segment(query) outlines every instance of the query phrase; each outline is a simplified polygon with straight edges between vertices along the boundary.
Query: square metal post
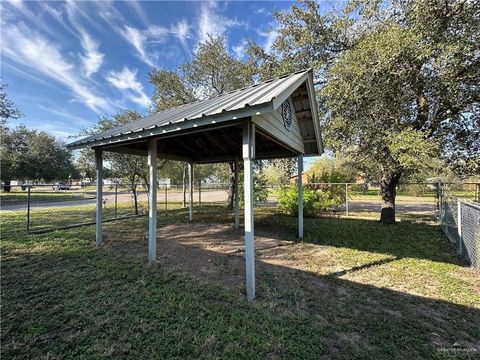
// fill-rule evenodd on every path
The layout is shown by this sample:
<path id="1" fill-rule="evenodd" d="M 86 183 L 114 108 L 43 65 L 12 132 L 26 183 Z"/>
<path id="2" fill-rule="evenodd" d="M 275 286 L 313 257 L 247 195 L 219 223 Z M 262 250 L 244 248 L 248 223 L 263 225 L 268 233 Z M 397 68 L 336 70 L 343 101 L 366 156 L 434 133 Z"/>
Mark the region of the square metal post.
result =
<path id="1" fill-rule="evenodd" d="M 247 300 L 252 301 L 255 297 L 255 270 L 254 247 L 254 224 L 253 201 L 253 160 L 255 156 L 255 129 L 253 123 L 245 123 L 243 129 L 243 149 L 242 149 L 244 165 L 244 213 L 245 235 L 245 249 L 246 271 L 246 280 Z"/>
<path id="2" fill-rule="evenodd" d="M 349 208 L 348 191 L 348 183 L 345 183 L 345 202 L 346 212 L 346 216 L 349 216 Z"/>
<path id="3" fill-rule="evenodd" d="M 235 207 L 235 228 L 239 228 L 239 189 L 238 185 L 239 179 L 239 161 L 238 156 L 235 157 L 234 170 L 234 175 L 235 183 L 234 187 Z"/>
<path id="4" fill-rule="evenodd" d="M 27 207 L 26 226 L 26 230 L 27 234 L 29 233 L 30 229 L 30 215 L 31 197 L 31 187 L 30 184 L 27 188 L 28 193 L 27 194 Z"/>
<path id="5" fill-rule="evenodd" d="M 193 222 L 193 197 L 194 185 L 193 183 L 194 179 L 194 175 L 193 162 L 190 162 L 188 167 L 189 175 L 189 220 Z"/>
<path id="6" fill-rule="evenodd" d="M 103 212 L 102 204 L 102 200 L 103 194 L 102 190 L 103 182 L 103 155 L 101 149 L 95 149 L 95 155 L 96 177 L 96 246 L 101 245 L 103 241 L 102 226 L 102 210 Z"/>
<path id="7" fill-rule="evenodd" d="M 157 238 L 156 234 L 157 226 L 157 139 L 151 139 L 148 144 L 148 155 L 149 177 L 150 186 L 149 193 L 149 220 L 148 253 L 148 258 L 150 263 L 154 263 L 156 260 L 156 244 Z"/>
<path id="8" fill-rule="evenodd" d="M 301 155 L 298 155 L 298 174 L 297 178 L 298 182 L 298 237 L 299 239 L 303 239 L 303 232 L 304 234 L 303 227 L 303 181 L 302 177 L 303 169 L 303 154 L 299 154 Z"/>

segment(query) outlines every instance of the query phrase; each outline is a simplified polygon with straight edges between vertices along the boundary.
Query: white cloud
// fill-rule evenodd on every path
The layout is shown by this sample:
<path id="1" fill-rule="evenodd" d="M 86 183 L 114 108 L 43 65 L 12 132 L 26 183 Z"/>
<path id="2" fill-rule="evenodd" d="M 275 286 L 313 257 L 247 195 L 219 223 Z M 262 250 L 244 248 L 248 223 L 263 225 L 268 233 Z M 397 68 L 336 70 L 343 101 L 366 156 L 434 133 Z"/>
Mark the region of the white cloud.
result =
<path id="1" fill-rule="evenodd" d="M 265 8 L 258 8 L 254 10 L 254 14 L 261 14 L 270 15 L 270 11 L 269 13 Z"/>
<path id="2" fill-rule="evenodd" d="M 187 40 L 191 37 L 190 28 L 185 18 L 169 28 L 157 25 L 150 26 L 145 29 L 140 29 L 125 25 L 121 29 L 111 22 L 114 27 L 131 46 L 135 49 L 137 57 L 146 64 L 153 67 L 155 66 L 161 53 L 153 48 L 155 44 L 162 44 L 166 42 L 169 36 L 174 36 L 179 40 L 186 53 L 189 53 L 188 43 Z M 162 56 L 165 56 L 165 49 L 162 49 Z"/>
<path id="3" fill-rule="evenodd" d="M 190 36 L 190 27 L 185 19 L 183 19 L 173 26 L 171 28 L 171 32 L 182 41 L 187 40 Z"/>
<path id="4" fill-rule="evenodd" d="M 168 30 L 160 26 L 149 26 L 146 30 L 142 30 L 128 26 L 124 26 L 123 29 L 119 29 L 119 31 L 126 41 L 130 43 L 135 49 L 139 58 L 149 66 L 154 66 L 158 58 L 158 53 L 154 51 L 148 51 L 147 49 L 150 44 L 161 43 L 165 41 Z"/>
<path id="5" fill-rule="evenodd" d="M 165 56 L 166 49 L 162 47 L 161 52 L 155 48 L 155 44 L 163 44 L 168 40 L 171 35 L 179 40 L 186 53 L 190 53 L 187 40 L 191 37 L 190 29 L 191 27 L 184 18 L 170 27 L 166 27 L 159 25 L 149 25 L 148 19 L 143 19 L 146 26 L 143 28 L 139 28 L 129 25 L 128 22 L 112 4 L 113 3 L 100 1 L 95 4 L 102 4 L 99 10 L 99 16 L 116 32 L 121 35 L 124 40 L 134 48 L 136 56 L 147 65 L 152 67 L 156 66 L 160 55 Z M 140 4 L 132 4 L 128 4 L 139 10 L 143 11 Z"/>
<path id="6" fill-rule="evenodd" d="M 263 47 L 268 54 L 271 50 L 275 41 L 278 36 L 278 32 L 274 30 L 269 31 L 265 32 L 257 29 L 257 33 L 261 36 L 265 38 L 264 42 Z"/>
<path id="7" fill-rule="evenodd" d="M 126 3 L 132 7 L 138 16 L 143 22 L 144 24 L 149 25 L 150 23 L 147 16 L 146 15 L 138 1 L 134 0 L 126 1 Z"/>
<path id="8" fill-rule="evenodd" d="M 63 118 L 72 120 L 74 121 L 76 125 L 85 125 L 83 126 L 92 125 L 89 123 L 91 122 L 86 119 L 70 114 L 68 111 L 54 107 L 50 107 L 39 104 L 38 103 L 37 107 L 43 110 L 59 116 Z"/>
<path id="9" fill-rule="evenodd" d="M 1 44 L 2 53 L 16 64 L 28 69 L 34 74 L 38 74 L 62 84 L 68 88 L 72 93 L 75 100 L 83 102 L 90 108 L 95 111 L 111 111 L 112 108 L 108 100 L 100 96 L 77 74 L 76 65 L 64 58 L 59 49 L 56 45 L 50 42 L 44 37 L 32 31 L 23 24 L 17 25 L 10 23 L 8 24 L 3 24 L 2 29 L 3 38 Z"/>
<path id="10" fill-rule="evenodd" d="M 82 70 L 84 75 L 88 77 L 97 72 L 103 64 L 104 54 L 99 51 L 99 44 L 82 26 L 78 18 L 78 15 L 85 17 L 85 12 L 73 1 L 67 1 L 65 5 L 65 10 L 69 22 L 73 27 L 78 35 L 76 35 L 79 39 L 84 53 L 80 57 L 82 64 Z"/>
<path id="11" fill-rule="evenodd" d="M 80 56 L 82 63 L 83 71 L 84 75 L 88 77 L 97 72 L 100 68 L 103 63 L 104 54 L 98 51 L 99 49 L 99 44 L 87 33 L 82 31 L 80 34 L 81 36 L 80 40 L 82 47 L 84 51 L 84 55 Z"/>
<path id="12" fill-rule="evenodd" d="M 236 57 L 240 60 L 245 56 L 245 49 L 247 45 L 247 41 L 242 41 L 241 43 L 237 45 L 232 47 L 232 49 Z"/>
<path id="13" fill-rule="evenodd" d="M 106 80 L 112 85 L 118 89 L 123 91 L 126 96 L 132 101 L 142 106 L 148 107 L 151 103 L 150 98 L 146 95 L 144 91 L 143 86 L 136 78 L 137 70 L 131 70 L 127 67 L 124 67 L 121 72 L 110 71 L 106 77 Z"/>
<path id="14" fill-rule="evenodd" d="M 42 22 L 38 16 L 25 6 L 24 1 L 18 0 L 12 0 L 4 2 L 0 5 L 2 5 L 1 9 L 2 15 L 2 23 L 5 23 L 6 19 L 18 16 L 20 13 L 25 19 L 34 24 L 37 29 L 41 29 L 42 31 L 51 35 L 55 35 L 51 29 Z M 9 11 L 3 4 L 8 4 L 12 6 L 14 10 L 13 12 Z"/>
<path id="15" fill-rule="evenodd" d="M 183 19 L 177 23 L 170 28 L 170 32 L 176 37 L 178 38 L 185 52 L 185 53 L 189 54 L 190 52 L 188 45 L 188 39 L 191 38 L 190 29 L 190 27 L 185 19 Z"/>
<path id="16" fill-rule="evenodd" d="M 79 20 L 79 16 L 85 16 L 84 11 L 75 3 L 71 1 L 67 1 L 62 9 L 64 10 L 50 6 L 46 3 L 41 3 L 42 10 L 51 15 L 56 20 L 70 33 L 79 40 L 83 53 L 83 54 L 78 55 L 82 62 L 82 74 L 87 77 L 89 77 L 100 69 L 103 63 L 105 55 L 99 51 L 100 44 L 82 27 Z M 64 13 L 68 20 L 68 24 L 65 20 Z"/>
<path id="17" fill-rule="evenodd" d="M 212 1 L 208 1 L 206 2 L 201 2 L 200 13 L 198 20 L 198 37 L 200 42 L 203 42 L 207 40 L 209 35 L 215 36 L 220 35 L 224 35 L 227 30 L 232 27 L 239 26 L 245 26 L 245 23 L 234 19 L 228 18 L 222 15 L 219 11 L 217 2 Z"/>

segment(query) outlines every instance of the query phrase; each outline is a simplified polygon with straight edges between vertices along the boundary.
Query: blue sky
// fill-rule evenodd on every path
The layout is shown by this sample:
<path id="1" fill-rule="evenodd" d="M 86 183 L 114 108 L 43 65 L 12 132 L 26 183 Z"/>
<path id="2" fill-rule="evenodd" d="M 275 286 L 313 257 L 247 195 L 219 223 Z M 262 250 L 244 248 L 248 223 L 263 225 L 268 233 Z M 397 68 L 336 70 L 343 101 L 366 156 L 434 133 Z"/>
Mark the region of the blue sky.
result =
<path id="1" fill-rule="evenodd" d="M 93 1 L 42 2 L 17 0 L 1 2 L 1 71 L 2 83 L 8 84 L 7 94 L 25 116 L 10 125 L 24 124 L 28 127 L 46 131 L 66 141 L 70 141 L 69 137 L 95 124 L 99 116 L 111 115 L 124 108 L 133 108 L 144 114 L 148 108 L 152 91 L 147 75 L 153 67 L 172 70 L 189 59 L 196 44 L 206 38 L 208 34 L 226 35 L 228 48 L 233 55 L 242 58 L 246 38 L 252 38 L 268 50 L 275 37 L 272 27 L 272 11 L 288 8 L 292 2 L 213 2 Z"/>

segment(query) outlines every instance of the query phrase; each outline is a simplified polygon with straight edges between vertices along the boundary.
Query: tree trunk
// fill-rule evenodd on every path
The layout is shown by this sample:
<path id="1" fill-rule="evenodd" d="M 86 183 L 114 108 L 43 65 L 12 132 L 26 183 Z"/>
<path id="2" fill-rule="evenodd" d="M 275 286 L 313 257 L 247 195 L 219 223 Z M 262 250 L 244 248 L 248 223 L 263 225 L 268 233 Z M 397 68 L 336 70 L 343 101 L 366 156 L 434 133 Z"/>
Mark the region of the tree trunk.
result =
<path id="1" fill-rule="evenodd" d="M 382 199 L 382 203 L 381 212 L 380 222 L 386 224 L 393 224 L 396 222 L 395 215 L 395 209 L 396 187 L 401 177 L 401 173 L 387 171 L 383 173 L 382 178 L 380 184 L 380 194 Z"/>
<path id="2" fill-rule="evenodd" d="M 184 164 L 183 169 L 182 187 L 183 198 L 182 199 L 182 208 L 185 208 L 186 206 L 186 164 Z"/>
<path id="3" fill-rule="evenodd" d="M 229 165 L 231 172 L 230 176 L 230 180 L 228 192 L 227 204 L 227 208 L 231 210 L 231 208 L 232 210 L 234 205 L 235 185 L 235 178 L 234 163 L 230 163 Z"/>
<path id="4" fill-rule="evenodd" d="M 11 180 L 5 180 L 4 183 L 5 183 L 3 189 L 4 187 L 4 192 L 10 192 L 11 188 Z"/>
<path id="5" fill-rule="evenodd" d="M 140 178 L 141 178 L 143 182 L 145 187 L 145 191 L 147 196 L 147 207 L 148 209 L 150 205 L 149 200 L 150 202 L 150 195 L 149 197 L 150 191 L 150 186 L 149 179 L 146 177 L 141 175 Z"/>
<path id="6" fill-rule="evenodd" d="M 135 215 L 138 215 L 138 201 L 137 197 L 136 184 L 134 184 L 132 188 L 133 195 L 134 199 L 134 203 Z"/>

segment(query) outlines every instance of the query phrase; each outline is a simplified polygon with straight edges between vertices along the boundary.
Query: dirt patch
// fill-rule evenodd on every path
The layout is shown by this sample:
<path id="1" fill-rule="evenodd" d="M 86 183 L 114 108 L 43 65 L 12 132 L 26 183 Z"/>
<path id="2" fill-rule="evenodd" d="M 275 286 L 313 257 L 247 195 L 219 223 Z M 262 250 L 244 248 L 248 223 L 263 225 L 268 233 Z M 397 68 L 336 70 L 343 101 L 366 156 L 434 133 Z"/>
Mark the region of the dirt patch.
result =
<path id="1" fill-rule="evenodd" d="M 157 245 L 157 262 L 171 266 L 181 271 L 185 271 L 198 278 L 215 282 L 228 287 L 241 289 L 245 281 L 244 236 L 244 231 L 228 225 L 215 225 L 200 223 L 166 225 L 158 230 Z M 275 233 L 256 232 L 255 241 L 256 259 L 261 258 L 261 252 L 294 244 L 292 241 L 283 240 Z M 260 265 L 256 263 L 257 276 L 263 272 Z"/>

